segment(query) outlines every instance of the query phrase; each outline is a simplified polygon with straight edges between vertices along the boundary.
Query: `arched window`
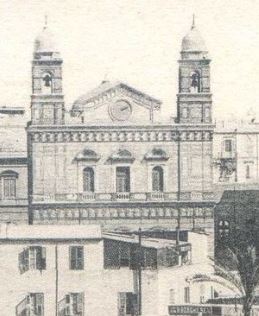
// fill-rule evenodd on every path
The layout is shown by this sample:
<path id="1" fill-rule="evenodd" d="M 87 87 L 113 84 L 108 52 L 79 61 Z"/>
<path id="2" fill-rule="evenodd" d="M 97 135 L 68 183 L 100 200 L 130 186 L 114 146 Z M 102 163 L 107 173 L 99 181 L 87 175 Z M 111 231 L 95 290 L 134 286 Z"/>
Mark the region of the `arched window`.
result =
<path id="1" fill-rule="evenodd" d="M 225 220 L 221 220 L 221 222 L 220 220 L 218 226 L 219 234 L 220 238 L 224 238 L 229 237 L 230 228 L 229 221 Z"/>
<path id="2" fill-rule="evenodd" d="M 153 168 L 152 173 L 152 191 L 157 192 L 163 192 L 164 188 L 164 179 L 163 171 L 162 167 L 158 166 L 157 166 Z"/>
<path id="3" fill-rule="evenodd" d="M 18 177 L 18 173 L 14 171 L 10 170 L 9 170 L 2 172 L 0 175 L 1 179 L 2 195 L 2 199 L 15 199 L 16 197 L 16 180 Z"/>
<path id="4" fill-rule="evenodd" d="M 52 92 L 52 76 L 51 74 L 47 72 L 48 73 L 44 73 L 42 77 L 42 89 L 41 89 L 43 94 L 51 94 Z"/>
<path id="5" fill-rule="evenodd" d="M 200 75 L 198 71 L 196 71 L 191 74 L 191 83 L 190 92 L 193 93 L 197 93 L 201 91 L 200 86 Z"/>
<path id="6" fill-rule="evenodd" d="M 86 167 L 83 171 L 83 191 L 86 192 L 94 192 L 94 170 L 90 167 Z"/>

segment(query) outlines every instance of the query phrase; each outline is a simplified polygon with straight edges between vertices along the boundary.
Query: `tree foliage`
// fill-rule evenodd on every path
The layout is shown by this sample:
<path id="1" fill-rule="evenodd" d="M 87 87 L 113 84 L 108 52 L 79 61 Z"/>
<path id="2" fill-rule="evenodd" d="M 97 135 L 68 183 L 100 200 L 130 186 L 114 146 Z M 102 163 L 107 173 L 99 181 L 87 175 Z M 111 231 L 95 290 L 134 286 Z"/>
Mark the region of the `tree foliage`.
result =
<path id="1" fill-rule="evenodd" d="M 217 274 L 229 281 L 236 287 L 243 299 L 243 311 L 245 316 L 250 316 L 255 299 L 255 291 L 259 284 L 259 259 L 257 255 L 256 238 L 253 230 L 245 231 L 235 231 L 232 239 L 226 238 L 224 246 L 221 250 L 222 254 L 216 261 L 215 270 L 216 274 Z"/>

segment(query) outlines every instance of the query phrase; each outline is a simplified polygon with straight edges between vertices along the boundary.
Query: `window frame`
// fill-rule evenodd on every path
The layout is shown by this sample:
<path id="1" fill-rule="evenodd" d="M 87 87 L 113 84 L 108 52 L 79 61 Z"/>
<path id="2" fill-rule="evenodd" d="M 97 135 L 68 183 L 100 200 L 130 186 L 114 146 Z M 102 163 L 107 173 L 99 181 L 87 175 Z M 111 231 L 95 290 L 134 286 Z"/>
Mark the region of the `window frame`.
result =
<path id="1" fill-rule="evenodd" d="M 83 192 L 86 193 L 94 193 L 95 191 L 95 172 L 94 168 L 90 166 L 85 166 L 82 172 L 83 174 Z M 88 174 L 90 181 L 88 184 L 85 180 L 86 180 L 86 172 L 88 172 L 89 170 L 89 176 Z M 89 189 L 87 189 L 87 186 L 89 186 Z"/>
<path id="2" fill-rule="evenodd" d="M 75 271 L 79 270 L 84 270 L 85 266 L 85 255 L 84 246 L 82 245 L 73 245 L 69 246 L 69 269 Z M 81 259 L 79 259 L 78 258 L 78 250 L 81 249 L 82 251 Z M 74 250 L 77 249 L 76 253 L 75 260 L 73 260 L 73 255 L 72 251 Z M 81 260 L 81 263 L 80 261 Z"/>
<path id="3" fill-rule="evenodd" d="M 5 170 L 0 174 L 1 188 L 1 199 L 4 200 L 12 200 L 16 199 L 17 193 L 17 181 L 19 174 L 16 172 L 12 170 Z"/>
<path id="4" fill-rule="evenodd" d="M 157 165 L 152 168 L 152 192 L 160 192 L 160 193 L 164 192 L 164 170 L 162 166 Z M 154 171 L 157 172 L 158 172 L 158 182 L 155 186 L 155 182 L 154 175 L 155 177 Z M 158 189 L 155 188 L 156 185 Z"/>
<path id="5" fill-rule="evenodd" d="M 116 193 L 130 193 L 131 191 L 131 173 L 130 166 L 116 166 L 115 171 L 115 175 L 116 179 L 115 183 L 116 187 Z M 119 169 L 123 170 L 123 168 L 126 172 L 125 173 L 125 182 L 122 189 L 120 189 L 121 183 L 120 185 L 119 180 L 120 180 L 118 176 Z M 121 176 L 120 178 L 122 178 Z"/>
<path id="6" fill-rule="evenodd" d="M 18 257 L 19 269 L 21 274 L 27 272 L 25 271 L 34 270 L 40 270 L 38 271 L 46 270 L 46 247 L 42 246 L 38 246 L 37 245 L 33 246 L 30 246 L 26 248 L 24 248 L 22 252 L 19 253 Z"/>
<path id="7" fill-rule="evenodd" d="M 224 151 L 228 153 L 232 153 L 233 151 L 233 140 L 231 139 L 225 139 L 224 142 Z"/>

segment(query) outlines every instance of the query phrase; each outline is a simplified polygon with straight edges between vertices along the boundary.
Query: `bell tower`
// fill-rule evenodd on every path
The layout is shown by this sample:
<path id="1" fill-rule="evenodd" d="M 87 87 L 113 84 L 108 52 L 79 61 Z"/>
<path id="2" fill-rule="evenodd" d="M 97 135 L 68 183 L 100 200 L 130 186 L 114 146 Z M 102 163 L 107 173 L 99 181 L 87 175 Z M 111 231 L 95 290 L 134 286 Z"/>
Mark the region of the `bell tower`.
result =
<path id="1" fill-rule="evenodd" d="M 210 59 L 207 58 L 208 52 L 205 43 L 195 25 L 195 19 L 193 15 L 193 21 L 190 32 L 182 39 L 181 57 L 179 61 L 179 88 L 177 96 L 177 123 L 183 123 L 194 124 L 201 123 L 210 124 L 212 121 L 212 96 L 210 92 Z"/>
<path id="2" fill-rule="evenodd" d="M 32 85 L 31 108 L 31 119 L 33 125 L 59 125 L 64 123 L 64 97 L 62 91 L 62 65 L 63 61 L 56 47 L 53 36 L 49 30 L 46 19 L 45 25 L 39 36 L 35 39 L 34 46 L 34 50 L 32 64 Z"/>

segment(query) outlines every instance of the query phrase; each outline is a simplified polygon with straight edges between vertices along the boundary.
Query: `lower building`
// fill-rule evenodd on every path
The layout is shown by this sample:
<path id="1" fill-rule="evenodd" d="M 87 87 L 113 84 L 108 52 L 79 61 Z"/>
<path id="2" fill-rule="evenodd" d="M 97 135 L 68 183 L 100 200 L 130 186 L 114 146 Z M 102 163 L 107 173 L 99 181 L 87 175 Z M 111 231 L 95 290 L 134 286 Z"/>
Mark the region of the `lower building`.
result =
<path id="1" fill-rule="evenodd" d="M 141 316 L 163 316 L 171 314 L 173 306 L 191 306 L 204 304 L 208 299 L 212 299 L 221 295 L 232 295 L 236 292 L 231 286 L 226 284 L 215 277 L 213 268 L 208 257 L 208 235 L 196 232 L 189 232 L 181 235 L 185 241 L 146 237 L 144 233 L 140 235 L 129 235 L 111 232 L 103 234 L 99 226 L 89 225 L 77 225 L 55 226 L 37 225 L 27 226 L 1 225 L 0 236 L 0 281 L 4 286 L 4 290 L 1 294 L 0 310 L 4 315 L 29 316 L 80 316 L 93 315 L 97 316 L 112 315 L 124 316 L 135 315 L 141 310 Z"/>

